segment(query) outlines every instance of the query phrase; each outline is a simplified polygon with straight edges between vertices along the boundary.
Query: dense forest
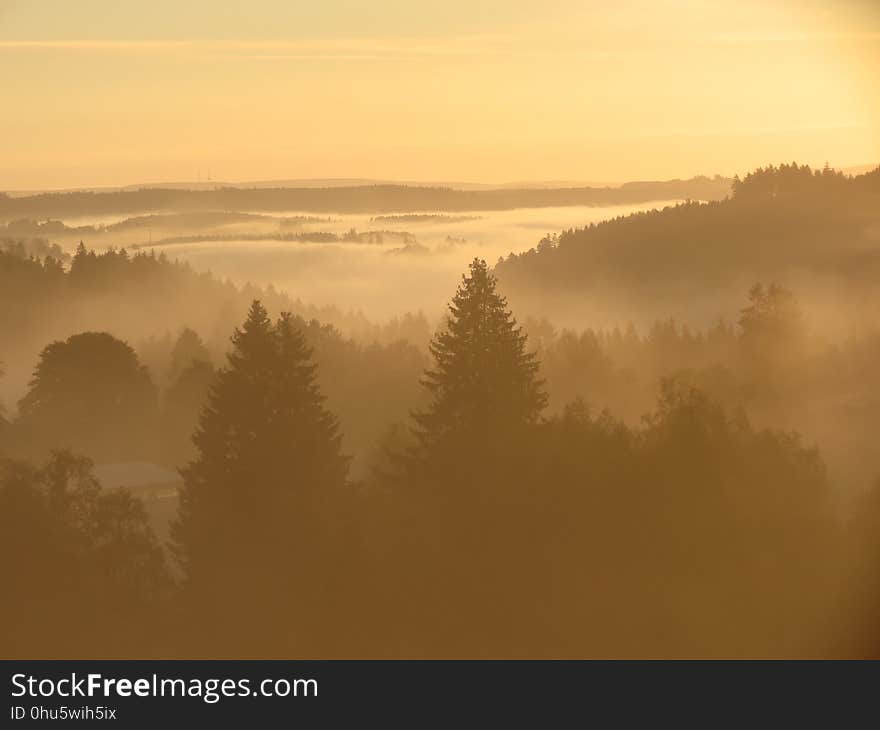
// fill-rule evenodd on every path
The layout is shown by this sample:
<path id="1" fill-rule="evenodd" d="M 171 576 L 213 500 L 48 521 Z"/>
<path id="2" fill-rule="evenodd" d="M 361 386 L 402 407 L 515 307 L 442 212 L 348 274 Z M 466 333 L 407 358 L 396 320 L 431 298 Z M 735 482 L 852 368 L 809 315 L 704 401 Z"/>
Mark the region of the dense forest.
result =
<path id="1" fill-rule="evenodd" d="M 832 341 L 817 331 L 803 292 L 774 280 L 775 268 L 759 269 L 726 318 L 703 328 L 668 318 L 658 304 L 652 326 L 558 328 L 538 310 L 509 305 L 505 294 L 559 266 L 559 285 L 574 287 L 585 260 L 635 264 L 640 242 L 643 271 L 654 271 L 654 247 L 675 258 L 716 221 L 718 257 L 762 230 L 789 257 L 797 248 L 783 225 L 804 214 L 803 255 L 819 255 L 831 230 L 810 228 L 809 207 L 825 206 L 823 219 L 839 222 L 840 249 L 863 250 L 868 263 L 878 174 L 855 178 L 785 166 L 736 179 L 731 200 L 637 216 L 564 234 L 492 269 L 480 258 L 470 264 L 437 327 L 416 313 L 379 326 L 356 314 L 310 308 L 269 287 L 235 286 L 154 253 L 74 251 L 11 244 L 0 252 L 0 311 L 0 350 L 7 407 L 0 414 L 0 574 L 7 585 L 23 586 L 4 602 L 2 646 L 7 657 L 875 657 L 880 649 L 880 467 L 875 452 L 880 386 L 880 332 L 867 314 L 856 333 Z M 170 498 L 102 482 L 101 476 L 127 464 L 165 469 L 174 483 Z M 711 282 L 716 259 L 708 255 L 689 264 Z"/>
<path id="2" fill-rule="evenodd" d="M 597 306 L 611 313 L 647 311 L 694 320 L 698 315 L 708 322 L 732 308 L 747 287 L 759 280 L 775 279 L 799 283 L 805 306 L 815 300 L 817 311 L 850 314 L 879 306 L 876 283 L 880 268 L 880 169 L 853 178 L 827 168 L 818 171 L 794 164 L 757 170 L 741 180 L 735 178 L 729 198 L 707 203 L 693 202 L 607 221 L 545 237 L 533 250 L 509 256 L 496 267 L 497 274 L 512 303 L 519 309 L 552 317 L 554 312 L 566 311 L 574 318 Z M 835 318 L 827 326 L 837 328 L 842 323 Z"/>
<path id="3" fill-rule="evenodd" d="M 417 397 L 417 379 L 426 362 L 423 345 L 430 335 L 429 324 L 422 315 L 405 315 L 378 326 L 355 313 L 309 307 L 269 287 L 236 287 L 160 255 L 112 250 L 97 254 L 80 245 L 66 267 L 50 247 L 46 256 L 31 255 L 22 247 L 0 250 L 0 309 L 17 315 L 0 321 L 1 360 L 7 373 L 0 381 L 0 393 L 14 394 L 28 381 L 43 345 L 54 340 L 70 342 L 88 331 L 107 332 L 131 342 L 141 365 L 149 366 L 149 392 L 137 418 L 129 423 L 127 411 L 120 411 L 120 423 L 96 423 L 85 404 L 80 414 L 91 424 L 83 430 L 73 429 L 78 439 L 88 439 L 92 429 L 116 434 L 109 441 L 98 435 L 92 440 L 109 448 L 109 453 L 89 454 L 117 460 L 146 459 L 174 467 L 188 451 L 188 433 L 201 404 L 197 397 L 203 382 L 184 371 L 193 358 L 213 366 L 222 361 L 228 345 L 229 332 L 256 296 L 275 311 L 291 311 L 321 366 L 321 381 L 334 409 L 345 419 L 347 448 L 364 455 L 386 421 L 403 419 Z M 20 448 L 32 451 L 42 449 L 41 439 L 22 432 Z M 82 387 L 98 386 L 86 371 Z M 187 407 L 175 405 L 175 398 L 191 404 Z"/>
<path id="4" fill-rule="evenodd" d="M 213 190 L 189 190 L 150 188 L 107 192 L 55 192 L 21 196 L 11 196 L 0 193 L 0 221 L 93 215 L 174 211 L 301 211 L 325 213 L 386 213 L 432 210 L 457 211 L 484 210 L 504 210 L 518 208 L 581 205 L 597 206 L 674 199 L 717 200 L 729 194 L 730 179 L 697 177 L 692 179 L 657 182 L 630 182 L 617 187 L 543 188 L 473 190 L 395 185 L 368 185 L 328 188 L 221 188 Z"/>

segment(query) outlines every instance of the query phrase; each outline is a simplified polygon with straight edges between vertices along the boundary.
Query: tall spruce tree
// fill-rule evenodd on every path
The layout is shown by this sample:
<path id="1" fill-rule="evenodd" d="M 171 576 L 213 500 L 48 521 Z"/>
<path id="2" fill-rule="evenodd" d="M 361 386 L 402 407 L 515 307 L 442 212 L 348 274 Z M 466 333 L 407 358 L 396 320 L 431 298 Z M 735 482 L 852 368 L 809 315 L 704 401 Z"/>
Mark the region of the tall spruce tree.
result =
<path id="1" fill-rule="evenodd" d="M 409 592 L 407 607 L 413 612 L 402 623 L 421 628 L 410 638 L 432 656 L 499 656 L 526 619 L 520 597 L 533 541 L 536 481 L 525 477 L 537 434 L 534 427 L 546 403 L 536 355 L 527 350 L 526 336 L 516 323 L 485 262 L 475 258 L 451 302 L 446 327 L 434 337 L 429 347 L 435 362 L 421 380 L 431 397 L 426 409 L 414 415 L 417 443 L 406 462 L 403 488 L 396 493 L 401 528 L 398 565 Z"/>
<path id="2" fill-rule="evenodd" d="M 286 639 L 277 633 L 279 620 L 290 611 L 291 603 L 317 597 L 314 580 L 327 565 L 322 564 L 335 517 L 333 508 L 345 484 L 348 460 L 341 454 L 337 420 L 324 409 L 308 347 L 288 313 L 273 324 L 262 305 L 255 300 L 242 327 L 234 331 L 227 366 L 218 373 L 194 436 L 198 456 L 182 471 L 184 479 L 178 519 L 173 528 L 176 552 L 185 570 L 194 602 L 217 613 L 215 628 L 224 631 L 232 617 L 262 615 L 266 640 L 275 639 L 281 647 Z M 237 637 L 249 646 L 247 632 L 240 630 Z"/>
<path id="3" fill-rule="evenodd" d="M 526 350 L 526 336 L 507 308 L 507 300 L 496 291 L 496 281 L 484 260 L 476 259 L 471 263 L 469 275 L 464 275 L 450 306 L 446 329 L 437 334 L 429 345 L 435 361 L 434 367 L 426 372 L 421 382 L 432 395 L 427 410 L 414 414 L 417 436 L 423 449 L 429 450 L 450 438 L 482 441 L 493 433 L 536 422 L 548 401 L 541 382 L 537 377 L 539 363 L 535 354 Z"/>

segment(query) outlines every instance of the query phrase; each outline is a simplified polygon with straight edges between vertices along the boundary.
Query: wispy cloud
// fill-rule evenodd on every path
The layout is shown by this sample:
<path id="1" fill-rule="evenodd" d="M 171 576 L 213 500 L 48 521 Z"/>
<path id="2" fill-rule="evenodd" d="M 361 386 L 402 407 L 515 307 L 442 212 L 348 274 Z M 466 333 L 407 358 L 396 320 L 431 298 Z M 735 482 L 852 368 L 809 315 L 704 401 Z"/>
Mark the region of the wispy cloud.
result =
<path id="1" fill-rule="evenodd" d="M 880 42 L 880 32 L 787 31 L 754 31 L 752 32 L 745 32 L 723 33 L 716 36 L 717 41 L 723 43 L 797 43 L 821 41 Z"/>
<path id="2" fill-rule="evenodd" d="M 387 37 L 323 38 L 292 40 L 203 40 L 195 39 L 185 40 L 32 39 L 0 39 L 0 51 L 32 50 L 41 51 L 138 53 L 172 52 L 271 59 L 354 60 L 378 60 L 397 57 L 432 57 L 481 55 L 504 52 L 509 49 L 514 38 L 502 35 L 470 35 L 438 37 Z"/>
<path id="3" fill-rule="evenodd" d="M 198 42 L 192 41 L 148 40 L 129 41 L 131 40 L 56 39 L 42 40 L 0 39 L 0 48 L 12 50 L 27 49 L 50 50 L 95 51 L 127 51 L 150 50 L 163 50 L 177 48 L 191 48 Z"/>

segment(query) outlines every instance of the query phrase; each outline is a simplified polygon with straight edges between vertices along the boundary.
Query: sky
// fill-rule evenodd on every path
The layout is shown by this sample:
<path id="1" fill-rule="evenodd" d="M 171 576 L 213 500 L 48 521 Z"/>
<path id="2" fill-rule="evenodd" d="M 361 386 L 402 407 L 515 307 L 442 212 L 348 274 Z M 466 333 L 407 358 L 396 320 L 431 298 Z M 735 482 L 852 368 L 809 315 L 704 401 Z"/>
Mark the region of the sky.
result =
<path id="1" fill-rule="evenodd" d="M 176 181 L 232 181 L 334 177 L 485 182 L 560 180 L 603 182 L 741 173 L 763 164 L 791 161 L 846 167 L 880 162 L 880 3 L 875 0 L 487 0 L 251 0 L 245 3 L 221 0 L 0 0 L 0 191 Z"/>

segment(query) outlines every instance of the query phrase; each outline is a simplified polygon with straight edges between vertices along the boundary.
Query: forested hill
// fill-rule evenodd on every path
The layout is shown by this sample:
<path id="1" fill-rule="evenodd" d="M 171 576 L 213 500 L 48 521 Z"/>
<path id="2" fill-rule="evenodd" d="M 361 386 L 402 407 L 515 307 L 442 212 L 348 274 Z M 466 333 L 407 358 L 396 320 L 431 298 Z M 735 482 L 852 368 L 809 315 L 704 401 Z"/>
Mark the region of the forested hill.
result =
<path id="1" fill-rule="evenodd" d="M 212 190 L 148 189 L 101 192 L 54 192 L 18 197 L 0 194 L 0 220 L 171 211 L 237 210 L 258 211 L 298 211 L 332 213 L 376 213 L 436 210 L 450 211 L 495 210 L 535 207 L 628 204 L 657 200 L 717 200 L 729 194 L 731 179 L 716 176 L 657 182 L 631 182 L 618 187 L 583 187 L 544 189 L 515 189 L 459 190 L 450 188 L 395 185 L 372 185 L 324 188 L 245 188 L 225 187 Z"/>
<path id="2" fill-rule="evenodd" d="M 693 310 L 712 316 L 712 307 L 701 306 L 712 299 L 721 301 L 728 290 L 733 298 L 749 282 L 774 278 L 798 285 L 836 286 L 848 294 L 873 291 L 880 271 L 880 169 L 853 178 L 828 169 L 817 171 L 795 164 L 759 169 L 740 180 L 735 178 L 729 198 L 707 203 L 688 203 L 590 225 L 545 237 L 534 249 L 498 262 L 495 272 L 514 304 L 534 314 L 576 309 L 579 302 L 596 310 L 600 297 L 606 311 L 645 305 L 683 317 Z"/>
<path id="3" fill-rule="evenodd" d="M 218 365 L 224 362 L 235 321 L 257 297 L 271 312 L 292 311 L 292 322 L 301 330 L 321 369 L 319 380 L 330 405 L 345 427 L 345 448 L 360 456 L 388 423 L 405 418 L 418 397 L 418 378 L 425 366 L 423 349 L 411 343 L 426 343 L 430 336 L 429 324 L 422 315 L 405 315 L 380 326 L 355 313 L 344 313 L 332 307 L 314 308 L 270 287 L 238 286 L 152 252 L 129 255 L 125 250 L 89 251 L 82 245 L 64 266 L 53 247 L 31 252 L 20 246 L 0 250 L 0 312 L 16 313 L 0 319 L 0 432 L 4 428 L 3 414 L 15 415 L 14 407 L 26 390 L 44 347 L 82 333 L 102 333 L 128 342 L 148 371 L 150 380 L 166 396 L 180 374 L 173 366 L 176 343 L 184 331 L 198 336 L 202 359 Z M 135 438 L 130 433 L 114 460 L 148 460 L 173 468 L 185 462 L 185 452 L 201 401 L 194 402 L 186 419 L 179 413 L 168 413 L 168 422 L 158 426 L 147 408 L 132 419 L 134 427 L 153 431 Z M 88 456 L 108 458 L 106 454 L 90 451 Z M 83 382 L 93 381 L 90 370 Z M 103 426 L 95 416 L 95 428 Z"/>

